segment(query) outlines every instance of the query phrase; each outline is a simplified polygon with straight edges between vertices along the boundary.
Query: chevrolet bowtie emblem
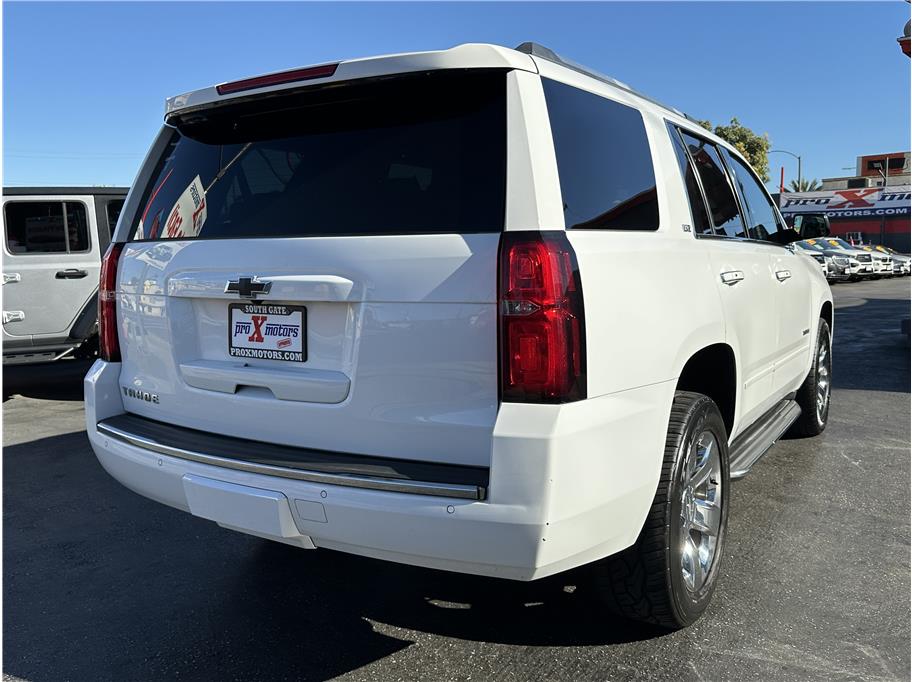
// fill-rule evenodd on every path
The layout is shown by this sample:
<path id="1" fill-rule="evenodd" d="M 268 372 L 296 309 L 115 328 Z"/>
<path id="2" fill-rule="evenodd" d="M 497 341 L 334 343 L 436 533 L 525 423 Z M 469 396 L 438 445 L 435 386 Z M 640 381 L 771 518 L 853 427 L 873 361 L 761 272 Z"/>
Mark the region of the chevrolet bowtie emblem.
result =
<path id="1" fill-rule="evenodd" d="M 240 277 L 235 281 L 229 280 L 226 284 L 224 291 L 226 293 L 236 293 L 240 297 L 253 299 L 259 294 L 267 294 L 270 290 L 271 286 L 271 282 L 267 281 L 266 282 L 260 281 L 255 277 Z"/>

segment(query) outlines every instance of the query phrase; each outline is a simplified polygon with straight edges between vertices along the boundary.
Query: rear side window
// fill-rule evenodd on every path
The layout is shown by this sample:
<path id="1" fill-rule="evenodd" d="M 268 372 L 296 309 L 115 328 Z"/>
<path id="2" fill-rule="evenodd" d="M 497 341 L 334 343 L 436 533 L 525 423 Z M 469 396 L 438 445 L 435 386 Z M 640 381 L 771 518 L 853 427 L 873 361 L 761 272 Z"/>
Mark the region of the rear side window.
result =
<path id="1" fill-rule="evenodd" d="M 699 175 L 710 213 L 710 217 L 716 234 L 732 237 L 747 238 L 748 234 L 745 230 L 737 200 L 718 150 L 713 144 L 681 131 L 686 147 Z"/>
<path id="2" fill-rule="evenodd" d="M 741 160 L 730 154 L 727 150 L 723 151 L 745 205 L 750 233 L 753 238 L 783 244 L 788 243 L 788 238 L 774 208 L 771 200 L 751 172 Z"/>
<path id="3" fill-rule="evenodd" d="M 572 229 L 656 230 L 659 222 L 655 175 L 642 115 L 635 109 L 573 87 L 547 79 L 542 79 L 548 109 L 560 180 L 566 227 Z"/>
<path id="4" fill-rule="evenodd" d="M 314 90 L 275 98 L 257 98 L 244 103 L 186 115 L 176 121 L 176 131 L 143 198 L 132 232 L 134 240 L 373 234 L 497 232 L 503 229 L 506 175 L 506 81 L 503 71 L 487 71 L 443 72 Z"/>
<path id="5" fill-rule="evenodd" d="M 669 126 L 669 132 L 682 176 L 685 182 L 685 186 L 691 210 L 694 233 L 699 234 L 715 234 L 708 216 L 706 206 L 695 172 L 693 163 L 689 159 L 688 153 L 676 128 Z"/>
<path id="6" fill-rule="evenodd" d="M 8 251 L 13 254 L 71 253 L 88 251 L 90 248 L 86 206 L 80 202 L 11 201 L 6 203 L 4 209 L 5 238 Z"/>

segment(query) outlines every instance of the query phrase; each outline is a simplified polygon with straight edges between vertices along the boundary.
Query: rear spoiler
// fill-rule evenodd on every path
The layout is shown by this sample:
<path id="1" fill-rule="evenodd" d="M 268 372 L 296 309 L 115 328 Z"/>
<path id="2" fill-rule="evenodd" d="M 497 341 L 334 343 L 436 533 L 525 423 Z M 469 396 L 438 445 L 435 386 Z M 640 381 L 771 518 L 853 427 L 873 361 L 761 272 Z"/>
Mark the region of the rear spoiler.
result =
<path id="1" fill-rule="evenodd" d="M 537 73 L 537 68 L 531 56 L 510 49 L 488 44 L 463 44 L 447 50 L 407 53 L 344 61 L 334 64 L 316 65 L 228 82 L 168 98 L 165 107 L 165 121 L 177 114 L 243 98 L 305 87 L 359 79 L 447 69 L 494 68 L 520 70 Z"/>

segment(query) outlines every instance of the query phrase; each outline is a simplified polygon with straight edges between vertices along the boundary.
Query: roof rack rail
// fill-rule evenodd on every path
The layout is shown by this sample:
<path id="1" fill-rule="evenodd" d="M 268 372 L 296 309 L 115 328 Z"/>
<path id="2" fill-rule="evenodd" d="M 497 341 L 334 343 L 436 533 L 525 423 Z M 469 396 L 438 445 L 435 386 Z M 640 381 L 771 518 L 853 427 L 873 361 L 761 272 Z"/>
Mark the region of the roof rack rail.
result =
<path id="1" fill-rule="evenodd" d="M 594 70 L 562 57 L 549 48 L 534 42 L 525 42 L 513 49 L 520 52 L 544 59 L 579 72 L 624 91 L 646 100 L 658 106 L 694 122 L 698 122 L 697 120 L 678 109 L 665 104 L 645 94 L 634 89 L 625 83 Z"/>

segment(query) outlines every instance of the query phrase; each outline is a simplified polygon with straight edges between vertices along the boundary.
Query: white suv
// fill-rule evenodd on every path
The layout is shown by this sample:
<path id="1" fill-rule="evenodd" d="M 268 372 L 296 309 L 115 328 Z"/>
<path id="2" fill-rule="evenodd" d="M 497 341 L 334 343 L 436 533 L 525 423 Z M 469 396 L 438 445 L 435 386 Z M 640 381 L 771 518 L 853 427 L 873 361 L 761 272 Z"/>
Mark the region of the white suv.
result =
<path id="1" fill-rule="evenodd" d="M 737 151 L 680 113 L 533 44 L 511 49 L 473 43 L 441 51 L 346 61 L 231 82 L 169 99 L 165 122 L 131 190 L 100 278 L 101 358 L 85 378 L 87 431 L 99 460 L 112 476 L 142 495 L 235 530 L 307 548 L 320 547 L 428 567 L 529 581 L 589 563 L 606 600 L 623 614 L 673 628 L 690 624 L 705 609 L 716 584 L 726 532 L 730 479 L 742 476 L 787 429 L 813 436 L 827 425 L 833 304 L 818 264 L 783 245 L 792 237 L 762 184 Z"/>

